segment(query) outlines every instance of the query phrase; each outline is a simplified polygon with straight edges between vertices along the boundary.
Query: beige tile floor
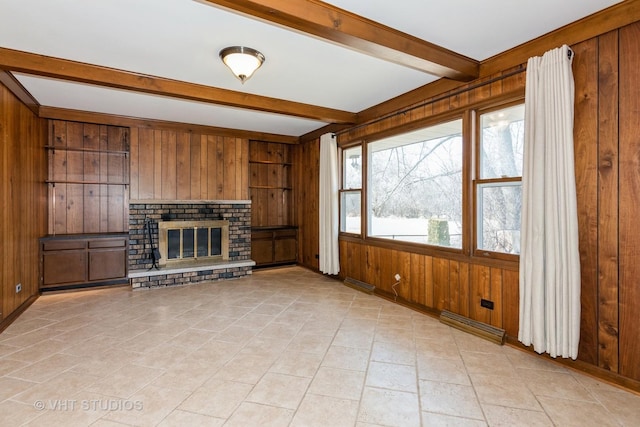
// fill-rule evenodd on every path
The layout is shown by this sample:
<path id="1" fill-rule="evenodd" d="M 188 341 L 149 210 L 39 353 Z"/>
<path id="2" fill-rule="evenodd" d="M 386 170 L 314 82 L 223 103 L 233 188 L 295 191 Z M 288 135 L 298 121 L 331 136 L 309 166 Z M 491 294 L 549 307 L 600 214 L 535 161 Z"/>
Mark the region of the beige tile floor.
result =
<path id="1" fill-rule="evenodd" d="M 181 287 L 134 291 L 124 288 L 97 290 L 42 296 L 0 336 L 0 426 L 61 426 L 358 426 L 640 426 L 640 396 L 596 380 L 508 346 L 499 346 L 443 325 L 435 319 L 352 289 L 334 280 L 298 267 L 259 271 L 243 279 Z"/>

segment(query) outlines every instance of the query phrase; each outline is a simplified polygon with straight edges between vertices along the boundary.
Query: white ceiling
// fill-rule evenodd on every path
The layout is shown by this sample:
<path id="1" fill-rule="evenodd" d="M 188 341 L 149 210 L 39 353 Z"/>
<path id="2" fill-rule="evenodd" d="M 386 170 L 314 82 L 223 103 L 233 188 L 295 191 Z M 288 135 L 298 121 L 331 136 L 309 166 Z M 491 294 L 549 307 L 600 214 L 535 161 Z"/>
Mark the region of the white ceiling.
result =
<path id="1" fill-rule="evenodd" d="M 302 34 L 193 0 L 0 0 L 0 47 L 18 50 L 156 76 L 353 112 L 358 112 L 436 80 L 436 76 L 388 62 Z M 493 0 L 331 0 L 331 4 L 477 60 L 481 61 L 616 3 L 611 0 L 537 0 L 533 1 Z M 14 73 L 40 105 L 45 106 L 296 136 L 318 129 L 326 124 L 320 121 L 208 104 Z M 264 65 L 243 86 L 219 60 L 218 53 L 223 47 L 242 44 L 260 50 L 266 57 Z"/>

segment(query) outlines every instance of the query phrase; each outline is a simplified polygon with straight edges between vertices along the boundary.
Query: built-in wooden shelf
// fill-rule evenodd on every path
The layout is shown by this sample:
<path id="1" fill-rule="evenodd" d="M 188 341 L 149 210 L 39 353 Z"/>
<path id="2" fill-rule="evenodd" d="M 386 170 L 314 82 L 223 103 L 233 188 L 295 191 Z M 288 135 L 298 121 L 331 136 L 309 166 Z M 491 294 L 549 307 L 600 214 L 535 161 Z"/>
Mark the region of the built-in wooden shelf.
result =
<path id="1" fill-rule="evenodd" d="M 293 226 L 294 214 L 295 192 L 293 188 L 293 156 L 290 145 L 250 141 L 249 171 L 249 188 L 252 201 L 251 256 L 256 263 L 256 267 L 266 267 L 289 264 L 297 263 L 297 227 Z"/>
<path id="2" fill-rule="evenodd" d="M 268 164 L 275 165 L 290 166 L 293 164 L 289 162 L 265 161 L 254 161 L 250 160 L 249 163 L 252 164 Z"/>
<path id="3" fill-rule="evenodd" d="M 89 148 L 73 147 L 59 147 L 48 145 L 44 147 L 49 150 L 56 151 L 56 150 L 81 152 L 98 153 L 111 154 L 122 155 L 126 156 L 130 153 L 128 151 L 110 150 L 93 149 Z"/>
<path id="4" fill-rule="evenodd" d="M 95 181 L 73 180 L 45 180 L 46 183 L 51 184 L 55 186 L 55 184 L 75 184 L 98 185 L 111 185 L 126 186 L 130 184 L 127 182 L 117 182 Z"/>
<path id="5" fill-rule="evenodd" d="M 277 189 L 290 190 L 293 188 L 289 187 L 271 186 L 249 186 L 249 188 L 256 189 Z"/>
<path id="6" fill-rule="evenodd" d="M 257 163 L 265 165 L 277 165 L 290 166 L 294 163 L 288 162 L 280 162 L 273 160 L 249 160 L 249 163 Z"/>
<path id="7" fill-rule="evenodd" d="M 52 235 L 111 232 L 128 232 L 128 207 L 127 196 L 130 184 L 129 128 L 122 127 L 55 120 L 49 120 L 49 138 L 44 146 L 48 162 L 48 172 L 44 180 L 48 193 L 48 232 Z"/>

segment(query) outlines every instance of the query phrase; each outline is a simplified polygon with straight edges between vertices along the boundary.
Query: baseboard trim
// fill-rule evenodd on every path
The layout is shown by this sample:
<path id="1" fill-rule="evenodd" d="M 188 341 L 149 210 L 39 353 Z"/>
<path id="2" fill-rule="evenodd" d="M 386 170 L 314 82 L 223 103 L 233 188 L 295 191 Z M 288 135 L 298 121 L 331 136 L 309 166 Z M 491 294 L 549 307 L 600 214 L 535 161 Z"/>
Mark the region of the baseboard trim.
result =
<path id="1" fill-rule="evenodd" d="M 31 296 L 16 309 L 10 314 L 0 322 L 0 333 L 2 332 L 9 326 L 30 306 L 38 299 L 39 295 L 37 294 Z"/>

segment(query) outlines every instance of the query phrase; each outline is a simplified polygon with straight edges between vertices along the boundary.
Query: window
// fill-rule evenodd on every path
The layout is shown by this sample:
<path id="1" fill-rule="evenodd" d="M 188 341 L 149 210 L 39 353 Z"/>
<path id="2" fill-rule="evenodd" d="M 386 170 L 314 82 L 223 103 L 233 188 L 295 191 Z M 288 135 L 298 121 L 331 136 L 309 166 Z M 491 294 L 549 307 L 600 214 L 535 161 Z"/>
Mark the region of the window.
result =
<path id="1" fill-rule="evenodd" d="M 348 146 L 341 151 L 340 232 L 396 242 L 394 247 L 403 242 L 467 254 L 487 256 L 515 262 L 520 251 L 520 237 L 524 135 L 524 105 L 521 100 L 474 110 L 462 110 L 457 117 L 449 116 L 437 124 L 369 142 L 365 145 Z"/>
<path id="2" fill-rule="evenodd" d="M 361 199 L 362 177 L 362 146 L 347 148 L 342 151 L 342 188 L 340 192 L 340 231 L 348 233 L 361 234 Z"/>
<path id="3" fill-rule="evenodd" d="M 462 215 L 463 193 L 462 175 L 463 155 L 462 118 L 373 142 L 367 145 L 367 194 L 368 236 L 454 248 L 462 248 Z"/>
<path id="4" fill-rule="evenodd" d="M 476 187 L 477 225 L 476 234 L 477 238 L 476 245 L 478 250 L 510 254 L 520 254 L 520 212 L 522 196 L 521 184 L 522 176 L 524 136 L 524 105 L 519 105 L 482 113 L 480 119 L 477 177 L 475 183 Z"/>

